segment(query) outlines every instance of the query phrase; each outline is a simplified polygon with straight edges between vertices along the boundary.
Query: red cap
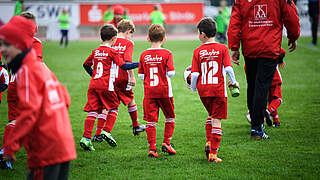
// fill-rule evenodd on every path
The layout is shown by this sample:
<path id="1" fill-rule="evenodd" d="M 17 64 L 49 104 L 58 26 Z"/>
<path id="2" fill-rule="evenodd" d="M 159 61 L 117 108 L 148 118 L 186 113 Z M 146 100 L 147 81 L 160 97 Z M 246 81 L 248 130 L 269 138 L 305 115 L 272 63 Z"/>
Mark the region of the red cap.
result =
<path id="1" fill-rule="evenodd" d="M 116 7 L 115 5 L 113 9 L 114 13 L 114 14 L 118 14 L 123 15 L 124 13 L 124 8 L 122 6 L 118 5 L 116 5 Z"/>
<path id="2" fill-rule="evenodd" d="M 2 39 L 8 42 L 17 48 L 24 51 L 25 50 L 32 47 L 33 37 L 35 33 L 36 26 L 34 22 L 33 21 L 21 16 L 14 16 L 7 24 L 3 25 L 0 29 L 0 39 Z"/>

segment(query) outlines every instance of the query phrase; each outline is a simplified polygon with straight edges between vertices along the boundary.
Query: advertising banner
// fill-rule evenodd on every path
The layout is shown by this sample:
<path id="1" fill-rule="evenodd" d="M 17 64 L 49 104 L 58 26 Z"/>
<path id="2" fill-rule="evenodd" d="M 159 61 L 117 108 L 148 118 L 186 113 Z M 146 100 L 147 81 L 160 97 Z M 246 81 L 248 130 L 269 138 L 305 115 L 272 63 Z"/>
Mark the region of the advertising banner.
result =
<path id="1" fill-rule="evenodd" d="M 203 3 L 165 3 L 161 4 L 162 8 L 162 12 L 163 12 L 166 18 L 165 24 L 195 24 L 203 18 Z M 107 10 L 108 4 L 80 4 L 80 25 L 92 25 L 103 24 L 103 13 Z M 150 24 L 150 20 L 149 16 L 153 9 L 154 4 L 121 4 L 124 8 L 128 10 L 128 13 L 132 21 L 136 24 Z"/>

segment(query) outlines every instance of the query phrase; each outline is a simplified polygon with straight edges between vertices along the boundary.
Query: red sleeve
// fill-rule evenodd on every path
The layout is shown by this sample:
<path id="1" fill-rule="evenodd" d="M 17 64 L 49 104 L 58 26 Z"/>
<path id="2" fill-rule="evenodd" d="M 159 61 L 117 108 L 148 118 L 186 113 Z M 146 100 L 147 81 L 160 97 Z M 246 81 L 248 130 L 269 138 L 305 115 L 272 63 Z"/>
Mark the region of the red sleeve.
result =
<path id="1" fill-rule="evenodd" d="M 126 62 L 130 62 L 131 64 L 132 60 L 133 48 L 134 46 L 132 42 L 131 42 L 127 44 L 126 49 L 124 53 L 124 61 Z"/>
<path id="2" fill-rule="evenodd" d="M 281 8 L 280 7 L 281 11 L 282 19 L 284 23 L 284 25 L 287 30 L 287 36 L 289 40 L 295 41 L 299 38 L 300 34 L 300 28 L 299 19 L 296 7 L 293 1 L 291 0 L 280 0 Z"/>
<path id="3" fill-rule="evenodd" d="M 27 66 L 23 66 L 18 72 L 17 77 L 16 90 L 18 98 L 17 112 L 20 112 L 16 120 L 16 125 L 12 132 L 14 135 L 8 141 L 4 154 L 12 155 L 20 149 L 21 143 L 22 138 L 28 134 L 36 123 L 39 116 L 41 106 L 43 99 L 43 95 L 39 89 L 39 85 L 41 86 L 38 79 L 35 75 Z"/>
<path id="4" fill-rule="evenodd" d="M 118 53 L 114 50 L 109 52 L 111 53 L 111 57 L 113 58 L 113 60 L 115 63 L 116 64 L 120 67 L 125 64 L 125 63 L 122 58 L 120 58 Z"/>
<path id="5" fill-rule="evenodd" d="M 223 55 L 222 59 L 223 57 L 222 61 L 225 68 L 226 67 L 231 66 L 232 67 L 230 56 L 229 51 L 226 46 L 223 51 Z"/>
<path id="6" fill-rule="evenodd" d="M 93 65 L 93 52 L 86 60 L 84 63 L 84 65 L 91 66 Z"/>
<path id="7" fill-rule="evenodd" d="M 240 38 L 241 24 L 242 18 L 240 14 L 240 10 L 239 6 L 240 2 L 237 2 L 235 1 L 232 7 L 231 17 L 227 34 L 228 36 L 228 47 L 232 50 L 239 50 L 240 46 Z"/>
<path id="8" fill-rule="evenodd" d="M 200 66 L 198 58 L 198 52 L 196 49 L 193 54 L 192 64 L 191 71 L 192 72 L 199 72 L 200 74 Z"/>
<path id="9" fill-rule="evenodd" d="M 168 54 L 168 58 L 166 66 L 167 64 L 167 72 L 176 70 L 174 68 L 173 60 L 173 56 L 171 52 Z"/>
<path id="10" fill-rule="evenodd" d="M 143 61 L 143 55 L 141 55 L 140 58 L 139 63 L 138 74 L 144 74 Z"/>
<path id="11" fill-rule="evenodd" d="M 41 42 L 37 40 L 34 40 L 33 45 L 32 46 L 36 53 L 37 57 L 41 59 L 42 61 L 43 57 L 43 48 Z"/>

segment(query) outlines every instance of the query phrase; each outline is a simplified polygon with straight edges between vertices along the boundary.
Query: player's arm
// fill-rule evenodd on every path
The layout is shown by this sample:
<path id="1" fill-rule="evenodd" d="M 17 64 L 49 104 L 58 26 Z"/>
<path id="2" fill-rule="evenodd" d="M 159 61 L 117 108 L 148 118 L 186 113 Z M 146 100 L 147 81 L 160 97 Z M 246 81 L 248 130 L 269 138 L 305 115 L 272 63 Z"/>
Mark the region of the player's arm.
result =
<path id="1" fill-rule="evenodd" d="M 228 36 L 228 45 L 230 50 L 231 48 L 231 52 L 232 62 L 239 64 L 239 58 L 240 54 L 239 51 L 240 45 L 241 23 L 242 19 L 240 9 L 240 2 L 235 1 L 232 6 L 232 11 L 231 15 L 230 22 L 227 34 Z"/>
<path id="2" fill-rule="evenodd" d="M 140 56 L 138 72 L 138 77 L 142 80 L 144 80 L 145 77 L 144 73 L 143 62 L 143 58 L 144 57 Z"/>
<path id="3" fill-rule="evenodd" d="M 90 76 L 92 76 L 93 72 L 93 69 L 91 67 L 93 64 L 93 55 L 91 54 L 84 63 L 83 66 L 83 67 Z"/>
<path id="4" fill-rule="evenodd" d="M 127 47 L 124 53 L 124 61 L 127 62 L 132 62 L 133 46 L 133 42 L 130 43 L 129 44 L 128 42 Z M 134 74 L 134 71 L 132 70 L 128 70 L 129 77 L 128 81 L 129 85 L 134 86 L 135 86 L 136 82 Z"/>
<path id="5" fill-rule="evenodd" d="M 200 70 L 199 65 L 197 54 L 198 54 L 196 50 L 195 50 L 193 54 L 193 57 L 191 69 L 191 89 L 193 92 L 197 91 L 197 86 L 196 88 L 197 84 L 198 78 L 200 74 Z"/>
<path id="6" fill-rule="evenodd" d="M 230 58 L 229 52 L 227 48 L 227 46 L 224 50 L 223 57 L 222 56 L 223 60 L 224 69 L 229 78 L 231 82 L 231 85 L 235 87 L 239 88 L 239 84 L 236 80 L 234 72 L 232 66 Z"/>
<path id="7" fill-rule="evenodd" d="M 120 58 L 118 54 L 119 53 L 114 53 L 113 55 L 113 59 L 116 64 L 123 70 L 129 70 L 134 69 L 138 67 L 139 67 L 139 62 L 131 62 L 133 63 L 124 62 L 123 59 Z"/>
<path id="8" fill-rule="evenodd" d="M 167 70 L 166 75 L 170 78 L 174 76 L 175 75 L 175 71 L 173 62 L 173 58 L 172 53 L 169 53 L 167 63 Z"/>
<path id="9" fill-rule="evenodd" d="M 14 157 L 14 153 L 20 149 L 21 145 L 21 139 L 31 132 L 32 129 L 37 122 L 37 117 L 39 117 L 40 110 L 43 99 L 43 96 L 34 83 L 39 81 L 35 75 L 30 73 L 30 69 L 26 67 L 22 67 L 22 69 L 18 71 L 17 78 L 17 94 L 19 98 L 19 102 L 17 107 L 17 111 L 19 114 L 16 121 L 16 125 L 12 132 L 14 135 L 9 139 L 5 148 L 4 154 L 10 157 Z"/>

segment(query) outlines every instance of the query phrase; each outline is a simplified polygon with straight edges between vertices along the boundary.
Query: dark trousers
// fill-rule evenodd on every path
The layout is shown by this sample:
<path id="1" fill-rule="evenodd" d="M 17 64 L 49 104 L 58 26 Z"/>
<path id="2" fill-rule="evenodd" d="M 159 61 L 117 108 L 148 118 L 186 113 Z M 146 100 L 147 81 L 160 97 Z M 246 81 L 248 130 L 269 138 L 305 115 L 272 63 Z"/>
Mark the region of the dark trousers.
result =
<path id="1" fill-rule="evenodd" d="M 61 35 L 60 46 L 64 45 L 63 44 L 63 39 L 65 39 L 65 47 L 69 46 L 68 45 L 68 30 L 61 30 Z"/>
<path id="2" fill-rule="evenodd" d="M 311 23 L 312 35 L 312 42 L 315 46 L 317 43 L 317 34 L 318 30 L 319 16 L 319 1 L 309 1 L 308 8 L 309 8 L 308 10 L 310 18 Z"/>
<path id="3" fill-rule="evenodd" d="M 245 58 L 246 70 L 247 86 L 247 103 L 251 118 L 251 124 L 253 128 L 257 130 L 261 130 L 261 126 L 264 122 L 264 117 L 265 115 L 269 90 L 271 84 L 275 73 L 276 67 L 278 60 L 274 59 L 266 58 L 257 58 L 255 59 Z"/>
<path id="4" fill-rule="evenodd" d="M 47 166 L 43 167 L 29 169 L 28 171 L 27 180 L 39 179 L 44 180 L 68 180 L 69 170 L 70 165 L 70 161 L 67 162 L 61 163 L 60 163 Z"/>

